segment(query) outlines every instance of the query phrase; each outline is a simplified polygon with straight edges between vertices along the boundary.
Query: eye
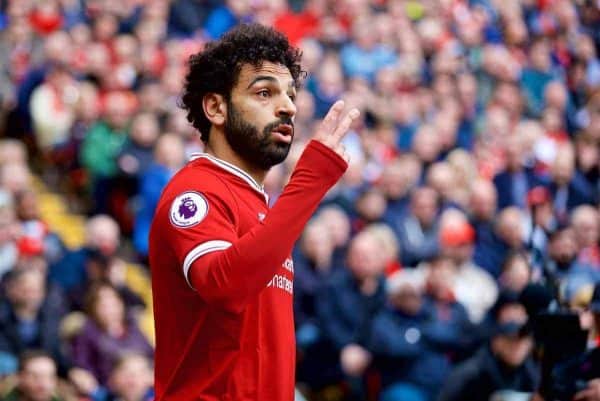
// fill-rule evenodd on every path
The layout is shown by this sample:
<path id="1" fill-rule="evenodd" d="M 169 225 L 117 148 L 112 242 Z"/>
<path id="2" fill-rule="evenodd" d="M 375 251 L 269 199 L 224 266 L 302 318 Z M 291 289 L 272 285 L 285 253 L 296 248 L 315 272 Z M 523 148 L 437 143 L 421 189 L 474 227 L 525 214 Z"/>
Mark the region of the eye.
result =
<path id="1" fill-rule="evenodd" d="M 257 95 L 262 98 L 266 98 L 270 97 L 270 92 L 266 89 L 264 89 L 257 92 Z"/>

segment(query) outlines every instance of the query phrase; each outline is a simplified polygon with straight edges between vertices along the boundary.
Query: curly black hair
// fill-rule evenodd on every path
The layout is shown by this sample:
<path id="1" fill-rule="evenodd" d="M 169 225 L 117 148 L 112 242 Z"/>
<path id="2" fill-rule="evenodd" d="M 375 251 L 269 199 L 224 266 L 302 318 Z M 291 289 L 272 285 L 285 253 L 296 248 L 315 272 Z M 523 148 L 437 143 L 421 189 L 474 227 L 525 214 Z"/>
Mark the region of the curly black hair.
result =
<path id="1" fill-rule="evenodd" d="M 189 71 L 187 75 L 181 99 L 181 107 L 187 111 L 187 119 L 200 133 L 203 142 L 207 143 L 211 124 L 205 115 L 201 105 L 203 97 L 208 93 L 214 93 L 221 94 L 229 102 L 232 88 L 236 85 L 242 65 L 248 64 L 259 67 L 265 61 L 281 64 L 288 68 L 296 84 L 299 85 L 301 78 L 304 74 L 300 64 L 301 53 L 298 49 L 291 46 L 284 35 L 270 28 L 254 23 L 238 25 L 218 40 L 209 42 L 202 51 L 190 57 L 189 64 Z"/>

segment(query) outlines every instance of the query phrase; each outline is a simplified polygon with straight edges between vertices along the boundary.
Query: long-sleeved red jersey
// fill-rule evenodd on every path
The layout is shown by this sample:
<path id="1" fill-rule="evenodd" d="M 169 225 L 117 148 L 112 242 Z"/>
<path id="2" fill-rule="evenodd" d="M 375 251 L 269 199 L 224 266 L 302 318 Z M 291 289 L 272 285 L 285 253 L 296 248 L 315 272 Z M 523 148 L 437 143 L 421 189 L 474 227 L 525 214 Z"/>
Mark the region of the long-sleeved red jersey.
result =
<path id="1" fill-rule="evenodd" d="M 289 182 L 274 207 L 269 210 L 266 193 L 250 176 L 235 166 L 206 154 L 198 155 L 171 180 L 161 196 L 150 233 L 150 255 L 156 334 L 155 379 L 156 400 L 248 401 L 253 400 L 292 401 L 294 397 L 295 344 L 292 301 L 293 293 L 293 264 L 290 255 L 293 244 L 324 195 L 347 168 L 346 161 L 319 142 L 313 140 L 306 148 Z"/>

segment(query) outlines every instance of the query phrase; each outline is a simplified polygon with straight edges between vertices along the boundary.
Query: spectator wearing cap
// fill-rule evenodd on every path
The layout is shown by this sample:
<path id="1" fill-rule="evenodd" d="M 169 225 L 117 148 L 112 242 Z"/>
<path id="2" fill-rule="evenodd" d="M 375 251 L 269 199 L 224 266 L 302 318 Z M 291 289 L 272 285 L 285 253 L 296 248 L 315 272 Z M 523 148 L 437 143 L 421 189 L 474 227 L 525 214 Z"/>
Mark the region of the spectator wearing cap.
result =
<path id="1" fill-rule="evenodd" d="M 456 210 L 449 210 L 442 217 L 440 231 L 440 253 L 451 260 L 456 267 L 456 272 L 451 283 L 454 296 L 467 310 L 470 320 L 474 323 L 480 322 L 489 308 L 495 303 L 497 294 L 497 286 L 493 276 L 482 268 L 476 265 L 473 260 L 475 233 L 463 214 Z"/>
<path id="2" fill-rule="evenodd" d="M 561 376 L 573 378 L 579 383 L 586 383 L 584 388 L 579 387 L 578 392 L 574 395 L 573 400 L 578 401 L 600 401 L 600 348 L 598 345 L 598 340 L 596 337 L 596 342 L 591 350 L 569 361 L 561 367 L 560 372 Z M 589 304 L 589 309 L 593 316 L 593 326 L 592 330 L 596 333 L 600 333 L 600 285 L 596 284 L 593 289 L 591 300 Z"/>
<path id="3" fill-rule="evenodd" d="M 494 393 L 503 390 L 510 390 L 524 392 L 532 392 L 536 390 L 539 378 L 538 368 L 532 358 L 533 340 L 531 334 L 524 331 L 524 326 L 527 321 L 527 314 L 525 308 L 518 300 L 517 294 L 507 292 L 501 294 L 491 312 L 493 320 L 493 330 L 490 340 L 472 357 L 455 367 L 440 390 L 439 401 L 463 400 L 484 401 L 490 400 Z"/>

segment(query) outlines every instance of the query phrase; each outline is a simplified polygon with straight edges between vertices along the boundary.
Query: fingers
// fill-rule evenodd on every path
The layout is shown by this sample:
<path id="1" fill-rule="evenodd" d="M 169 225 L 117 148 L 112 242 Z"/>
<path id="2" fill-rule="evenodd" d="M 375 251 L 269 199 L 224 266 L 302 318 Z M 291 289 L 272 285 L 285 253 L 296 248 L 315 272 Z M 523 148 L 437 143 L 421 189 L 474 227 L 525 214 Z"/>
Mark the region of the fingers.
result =
<path id="1" fill-rule="evenodd" d="M 353 108 L 346 114 L 342 120 L 338 125 L 334 131 L 332 135 L 335 142 L 338 142 L 345 136 L 353 122 L 360 114 L 359 109 Z"/>
<path id="2" fill-rule="evenodd" d="M 343 100 L 338 100 L 330 109 L 325 117 L 322 122 L 320 128 L 319 133 L 325 136 L 334 131 L 337 127 L 339 118 L 344 108 L 345 104 Z M 318 139 L 324 139 L 323 137 Z"/>

